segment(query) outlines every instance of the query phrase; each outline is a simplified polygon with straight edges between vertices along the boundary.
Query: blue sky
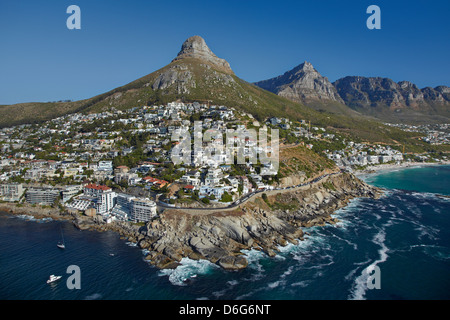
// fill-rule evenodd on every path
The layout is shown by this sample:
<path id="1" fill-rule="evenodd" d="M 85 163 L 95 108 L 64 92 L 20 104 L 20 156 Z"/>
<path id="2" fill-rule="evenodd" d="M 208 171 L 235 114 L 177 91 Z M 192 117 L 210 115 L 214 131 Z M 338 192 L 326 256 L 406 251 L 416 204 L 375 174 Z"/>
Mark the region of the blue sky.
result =
<path id="1" fill-rule="evenodd" d="M 202 1 L 74 0 L 0 0 L 0 104 L 68 99 L 77 100 L 91 97 L 125 84 L 165 66 L 177 55 L 184 40 L 193 35 L 201 35 L 216 55 L 227 60 L 238 77 L 251 82 L 267 79 L 281 74 L 306 60 L 331 81 L 350 75 L 389 77 L 395 81 L 408 80 L 422 88 L 426 86 L 450 85 L 450 1 L 382 1 L 378 0 L 330 1 L 274 1 L 252 0 Z M 71 3 L 81 7 L 81 30 L 70 30 L 66 28 L 67 8 Z M 381 30 L 368 30 L 366 9 L 371 3 L 381 7 Z"/>

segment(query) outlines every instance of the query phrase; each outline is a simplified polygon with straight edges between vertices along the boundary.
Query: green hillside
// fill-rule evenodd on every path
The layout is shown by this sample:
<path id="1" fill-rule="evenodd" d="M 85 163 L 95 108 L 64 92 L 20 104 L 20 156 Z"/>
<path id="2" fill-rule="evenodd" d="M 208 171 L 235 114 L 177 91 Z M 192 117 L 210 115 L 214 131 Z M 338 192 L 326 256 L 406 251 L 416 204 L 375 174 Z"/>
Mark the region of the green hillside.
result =
<path id="1" fill-rule="evenodd" d="M 88 99 L 72 102 L 38 103 L 25 103 L 0 107 L 0 126 L 4 127 L 26 123 L 37 123 L 66 114 L 77 112 L 90 113 L 108 110 L 112 107 L 121 110 L 145 105 L 162 104 L 177 100 L 188 102 L 210 100 L 212 104 L 223 105 L 236 108 L 250 113 L 257 119 L 261 121 L 273 116 L 289 118 L 294 121 L 303 120 L 309 120 L 314 125 L 330 128 L 356 141 L 363 141 L 410 145 L 421 151 L 425 146 L 423 142 L 409 139 L 418 133 L 407 133 L 398 129 L 385 126 L 378 122 L 360 117 L 350 117 L 346 115 L 329 113 L 329 108 L 321 109 L 319 105 L 312 108 L 284 98 L 260 88 L 239 78 L 235 75 L 222 71 L 213 64 L 203 60 L 194 58 L 184 58 L 175 61 L 156 71 L 132 82 L 107 92 Z"/>

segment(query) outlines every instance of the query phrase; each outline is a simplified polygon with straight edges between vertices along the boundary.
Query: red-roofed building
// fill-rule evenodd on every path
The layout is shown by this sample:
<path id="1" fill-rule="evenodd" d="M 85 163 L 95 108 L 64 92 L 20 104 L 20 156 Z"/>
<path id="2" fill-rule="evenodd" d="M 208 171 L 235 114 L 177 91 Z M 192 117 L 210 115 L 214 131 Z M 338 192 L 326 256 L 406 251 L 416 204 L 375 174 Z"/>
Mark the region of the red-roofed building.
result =
<path id="1" fill-rule="evenodd" d="M 195 190 L 195 186 L 191 185 L 187 185 L 183 187 L 184 191 L 191 191 Z"/>
<path id="2" fill-rule="evenodd" d="M 138 163 L 140 164 L 138 165 L 152 165 L 157 166 L 161 164 L 159 163 L 151 162 L 147 161 L 143 161 Z"/>
<path id="3" fill-rule="evenodd" d="M 89 183 L 84 186 L 83 191 L 85 196 L 92 197 L 93 206 L 97 211 L 97 213 L 101 214 L 110 212 L 114 206 L 114 199 L 116 196 L 115 192 L 113 192 L 111 188 L 104 185 L 100 185 Z"/>
<path id="4" fill-rule="evenodd" d="M 168 184 L 169 184 L 169 182 L 164 180 L 159 179 L 148 176 L 146 177 L 143 178 L 143 179 L 145 182 L 158 187 L 161 188 Z"/>
<path id="5" fill-rule="evenodd" d="M 88 189 L 88 192 L 92 192 L 91 189 L 98 190 L 93 192 L 97 192 L 99 190 L 105 191 L 112 190 L 110 187 L 103 185 L 99 185 L 91 183 L 84 186 L 85 189 Z"/>

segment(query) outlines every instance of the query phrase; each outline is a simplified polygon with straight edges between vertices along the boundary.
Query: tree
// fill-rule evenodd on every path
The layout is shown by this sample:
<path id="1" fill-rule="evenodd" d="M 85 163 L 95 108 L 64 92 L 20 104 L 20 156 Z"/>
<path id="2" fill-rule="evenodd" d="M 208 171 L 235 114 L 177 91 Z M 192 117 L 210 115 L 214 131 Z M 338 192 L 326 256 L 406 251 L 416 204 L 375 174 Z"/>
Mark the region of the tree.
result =
<path id="1" fill-rule="evenodd" d="M 262 195 L 262 199 L 267 203 L 268 202 L 268 198 L 266 193 L 263 193 Z"/>
<path id="2" fill-rule="evenodd" d="M 222 194 L 221 202 L 231 202 L 233 200 L 231 195 L 229 194 L 227 194 L 229 193 L 225 191 L 223 195 Z"/>
<path id="3" fill-rule="evenodd" d="M 84 173 L 87 177 L 88 178 L 89 178 L 93 175 L 94 171 L 93 169 L 87 169 L 83 171 L 85 172 Z"/>
<path id="4" fill-rule="evenodd" d="M 197 201 L 199 200 L 199 192 L 198 190 L 194 190 L 191 194 L 191 198 L 192 200 Z"/>
<path id="5" fill-rule="evenodd" d="M 238 185 L 238 190 L 239 196 L 241 196 L 243 192 L 243 183 L 241 180 Z"/>
<path id="6" fill-rule="evenodd" d="M 185 194 L 182 188 L 180 188 L 177 192 L 178 199 L 179 198 L 183 198 Z"/>

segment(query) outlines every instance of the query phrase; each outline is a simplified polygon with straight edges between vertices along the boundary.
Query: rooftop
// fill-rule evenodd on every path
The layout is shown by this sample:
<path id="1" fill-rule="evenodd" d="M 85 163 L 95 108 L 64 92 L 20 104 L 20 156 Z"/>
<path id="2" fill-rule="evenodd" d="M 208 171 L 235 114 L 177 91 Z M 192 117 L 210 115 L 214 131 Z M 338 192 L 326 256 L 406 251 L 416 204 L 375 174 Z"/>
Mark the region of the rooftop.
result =
<path id="1" fill-rule="evenodd" d="M 92 189 L 107 191 L 108 190 L 112 190 L 111 188 L 104 185 L 101 185 L 93 184 L 92 183 L 90 184 L 85 185 L 85 188 Z"/>

